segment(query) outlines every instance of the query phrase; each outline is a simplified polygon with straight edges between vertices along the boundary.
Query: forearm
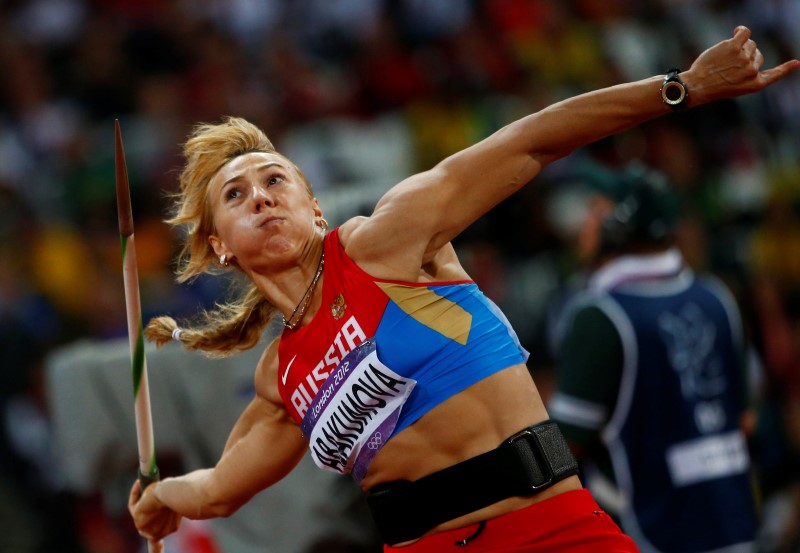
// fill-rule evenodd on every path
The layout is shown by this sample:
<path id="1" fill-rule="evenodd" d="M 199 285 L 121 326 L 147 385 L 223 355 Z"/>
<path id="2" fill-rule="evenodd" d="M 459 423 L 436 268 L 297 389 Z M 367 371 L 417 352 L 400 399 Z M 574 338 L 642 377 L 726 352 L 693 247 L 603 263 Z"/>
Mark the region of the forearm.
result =
<path id="1" fill-rule="evenodd" d="M 212 484 L 213 469 L 200 469 L 177 478 L 167 478 L 157 483 L 151 490 L 156 499 L 171 510 L 184 517 L 191 519 L 205 519 L 231 515 L 239 506 L 222 500 L 211 488 Z"/>
<path id="2" fill-rule="evenodd" d="M 241 419 L 247 423 L 236 426 L 242 433 L 234 432 L 239 436 L 230 440 L 215 468 L 197 470 L 180 477 L 164 479 L 153 486 L 155 497 L 172 510 L 188 518 L 199 519 L 230 516 L 257 493 L 279 481 L 295 467 L 305 453 L 307 447 L 296 426 L 284 415 L 285 411 L 273 409 L 272 405 L 257 399 L 245 412 Z"/>
<path id="3" fill-rule="evenodd" d="M 264 463 L 251 463 L 246 459 L 234 466 L 226 461 L 231 458 L 224 455 L 222 461 L 214 468 L 196 470 L 179 477 L 167 478 L 159 482 L 150 489 L 156 499 L 169 509 L 182 516 L 191 519 L 205 519 L 230 516 L 246 503 L 257 493 L 275 483 L 288 473 L 294 465 L 288 463 L 284 466 L 277 466 Z"/>
<path id="4" fill-rule="evenodd" d="M 444 227 L 447 232 L 439 242 L 451 239 L 479 216 L 535 178 L 544 166 L 569 154 L 579 148 L 613 134 L 625 131 L 649 120 L 669 113 L 672 109 L 662 101 L 659 90 L 664 77 L 655 76 L 640 81 L 618 85 L 579 95 L 559 102 L 507 125 L 483 141 L 444 160 L 432 180 L 450 185 L 436 187 L 434 192 L 425 195 L 425 200 L 435 206 L 435 211 L 441 214 L 439 219 L 427 217 L 437 227 Z M 459 206 L 459 213 L 452 209 L 453 205 Z M 405 212 L 415 212 L 408 207 Z"/>
<path id="5" fill-rule="evenodd" d="M 522 133 L 528 155 L 545 165 L 570 153 L 576 149 L 611 135 L 625 131 L 651 119 L 671 113 L 672 109 L 662 101 L 659 92 L 664 76 L 656 76 L 635 82 L 622 84 L 583 94 L 561 101 L 523 119 L 516 123 L 519 127 L 518 132 Z"/>
<path id="6" fill-rule="evenodd" d="M 530 165 L 536 170 L 547 163 L 564 156 L 578 148 L 614 134 L 622 132 L 653 118 L 670 113 L 672 108 L 662 100 L 660 91 L 664 76 L 654 76 L 643 80 L 615 86 L 584 94 L 562 101 L 511 125 L 500 132 L 511 137 L 498 140 L 511 149 L 513 157 L 523 153 L 538 162 Z M 800 62 L 792 60 L 771 69 L 761 70 L 764 57 L 750 38 L 750 30 L 738 26 L 732 38 L 721 42 L 704 51 L 680 76 L 689 92 L 684 106 L 693 107 L 727 98 L 733 98 L 759 91 L 799 68 Z"/>
<path id="7" fill-rule="evenodd" d="M 178 478 L 168 478 L 150 485 L 143 492 L 138 481 L 133 486 L 129 495 L 128 508 L 138 530 L 142 536 L 155 543 L 177 530 L 182 518 L 199 519 L 227 516 L 233 513 L 242 504 L 220 499 L 231 495 L 221 495 L 212 489 L 215 469 L 198 470 Z"/>
<path id="8" fill-rule="evenodd" d="M 644 80 L 587 93 L 554 105 L 534 116 L 537 125 L 551 132 L 546 136 L 537 136 L 530 153 L 544 156 L 544 162 L 567 154 L 578 147 L 629 129 L 641 123 L 670 112 L 672 108 L 663 101 L 660 92 L 663 76 L 655 76 Z M 771 69 L 762 70 L 763 56 L 750 36 L 750 30 L 740 26 L 735 29 L 733 37 L 711 47 L 698 56 L 691 66 L 679 75 L 689 92 L 684 106 L 694 107 L 722 99 L 733 98 L 759 91 L 798 69 L 800 62 L 792 60 Z"/>

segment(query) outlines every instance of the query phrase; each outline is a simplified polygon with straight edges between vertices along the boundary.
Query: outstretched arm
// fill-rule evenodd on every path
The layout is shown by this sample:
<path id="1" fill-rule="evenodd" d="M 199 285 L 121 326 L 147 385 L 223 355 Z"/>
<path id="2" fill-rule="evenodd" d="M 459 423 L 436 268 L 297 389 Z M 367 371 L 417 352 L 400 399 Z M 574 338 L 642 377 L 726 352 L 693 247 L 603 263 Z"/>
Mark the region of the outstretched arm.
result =
<path id="1" fill-rule="evenodd" d="M 397 185 L 384 196 L 369 219 L 359 223 L 351 238 L 358 243 L 355 249 L 366 262 L 396 256 L 391 264 L 405 267 L 405 262 L 422 257 L 423 261 L 431 259 L 437 251 L 488 210 L 523 186 L 539 173 L 543 167 L 580 147 L 670 112 L 671 108 L 662 101 L 660 91 L 663 75 L 612 87 L 584 94 L 562 101 L 508 125 L 477 144 L 451 156 L 432 169 L 409 178 Z M 746 27 L 737 27 L 732 38 L 718 43 L 701 54 L 689 69 L 679 74 L 689 90 L 689 106 L 695 106 L 726 98 L 731 98 L 758 91 L 781 79 L 800 67 L 800 61 L 792 60 L 772 69 L 762 71 L 763 57 Z"/>

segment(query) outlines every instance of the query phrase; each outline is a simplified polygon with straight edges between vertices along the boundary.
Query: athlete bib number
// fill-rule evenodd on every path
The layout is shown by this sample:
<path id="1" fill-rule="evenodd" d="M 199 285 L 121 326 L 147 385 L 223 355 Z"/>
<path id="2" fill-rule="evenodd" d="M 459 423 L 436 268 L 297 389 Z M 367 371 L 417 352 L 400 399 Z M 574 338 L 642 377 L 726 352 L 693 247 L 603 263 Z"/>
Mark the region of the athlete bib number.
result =
<path id="1" fill-rule="evenodd" d="M 351 473 L 356 481 L 360 481 L 364 476 L 371 461 L 389 437 L 396 426 L 402 407 L 416 384 L 415 380 L 403 377 L 390 369 L 378 359 L 375 342 L 371 339 L 365 341 L 345 356 L 339 365 L 330 374 L 319 390 L 304 416 L 301 426 L 304 435 L 309 437 L 309 446 L 313 460 L 320 468 L 342 474 Z"/>

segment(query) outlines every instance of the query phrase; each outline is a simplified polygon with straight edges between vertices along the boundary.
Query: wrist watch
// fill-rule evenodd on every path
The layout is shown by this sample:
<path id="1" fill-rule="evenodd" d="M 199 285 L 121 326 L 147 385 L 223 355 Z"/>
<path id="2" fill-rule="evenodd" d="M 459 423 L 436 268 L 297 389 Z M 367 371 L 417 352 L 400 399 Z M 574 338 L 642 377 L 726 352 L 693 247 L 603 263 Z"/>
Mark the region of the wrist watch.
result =
<path id="1" fill-rule="evenodd" d="M 688 89 L 683 81 L 679 78 L 680 69 L 673 68 L 668 71 L 661 86 L 660 91 L 663 102 L 670 106 L 673 110 L 677 110 L 686 107 L 686 100 L 688 96 Z"/>

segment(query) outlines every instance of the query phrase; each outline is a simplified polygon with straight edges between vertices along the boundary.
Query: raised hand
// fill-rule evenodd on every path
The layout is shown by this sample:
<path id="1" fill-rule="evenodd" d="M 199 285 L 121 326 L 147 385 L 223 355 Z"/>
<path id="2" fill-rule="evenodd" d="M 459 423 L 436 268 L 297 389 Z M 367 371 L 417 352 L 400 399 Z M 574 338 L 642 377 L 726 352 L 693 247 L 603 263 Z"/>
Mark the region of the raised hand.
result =
<path id="1" fill-rule="evenodd" d="M 751 32 L 746 26 L 737 26 L 732 37 L 709 48 L 699 55 L 688 71 L 684 71 L 681 75 L 689 90 L 691 104 L 695 105 L 721 99 L 735 97 L 761 90 L 785 77 L 800 67 L 800 61 L 796 60 L 787 61 L 773 68 L 765 70 L 761 69 L 764 58 L 757 45 L 751 38 Z"/>

